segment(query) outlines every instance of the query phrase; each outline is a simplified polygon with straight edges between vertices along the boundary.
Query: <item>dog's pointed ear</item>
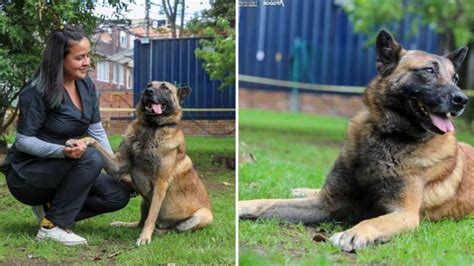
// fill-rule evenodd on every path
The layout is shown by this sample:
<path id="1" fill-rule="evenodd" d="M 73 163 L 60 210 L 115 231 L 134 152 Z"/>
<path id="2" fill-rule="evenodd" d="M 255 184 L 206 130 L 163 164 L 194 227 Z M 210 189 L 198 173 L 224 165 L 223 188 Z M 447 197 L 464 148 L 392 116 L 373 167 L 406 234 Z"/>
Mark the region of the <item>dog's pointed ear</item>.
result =
<path id="1" fill-rule="evenodd" d="M 461 47 L 463 48 L 459 48 L 445 55 L 445 57 L 449 59 L 453 64 L 454 67 L 456 71 L 458 71 L 462 64 L 467 54 L 468 50 L 468 48 L 466 47 Z"/>
<path id="2" fill-rule="evenodd" d="M 381 30 L 378 34 L 376 40 L 376 67 L 379 73 L 383 76 L 389 75 L 397 65 L 402 55 L 405 51 L 400 44 L 397 43 L 390 33 L 385 30 Z"/>
<path id="3" fill-rule="evenodd" d="M 179 87 L 178 90 L 177 95 L 179 99 L 180 103 L 182 103 L 190 94 L 192 90 L 191 89 L 189 86 L 185 86 L 183 87 Z"/>

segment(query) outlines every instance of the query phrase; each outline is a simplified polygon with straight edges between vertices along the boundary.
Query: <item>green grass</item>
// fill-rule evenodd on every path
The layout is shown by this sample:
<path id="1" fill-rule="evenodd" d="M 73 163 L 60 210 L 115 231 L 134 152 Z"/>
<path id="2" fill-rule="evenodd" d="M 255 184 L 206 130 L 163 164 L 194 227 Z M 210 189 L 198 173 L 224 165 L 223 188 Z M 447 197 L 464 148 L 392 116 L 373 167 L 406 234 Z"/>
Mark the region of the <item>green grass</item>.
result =
<path id="1" fill-rule="evenodd" d="M 66 247 L 52 241 L 36 242 L 35 237 L 38 227 L 31 209 L 15 200 L 8 191 L 3 175 L 0 176 L 0 264 L 93 264 L 152 265 L 167 263 L 186 264 L 235 264 L 235 172 L 215 163 L 213 159 L 217 156 L 234 156 L 235 146 L 235 138 L 219 138 L 187 137 L 187 152 L 193 161 L 194 165 L 209 191 L 213 205 L 214 221 L 210 226 L 198 231 L 181 233 L 171 232 L 162 235 L 154 234 L 151 244 L 146 246 L 136 247 L 135 242 L 141 231 L 140 229 L 112 228 L 109 223 L 116 220 L 127 221 L 134 221 L 139 219 L 140 197 L 133 198 L 127 207 L 119 211 L 102 215 L 77 223 L 74 231 L 89 240 L 89 246 Z M 111 136 L 112 147 L 116 149 L 122 137 L 118 136 Z"/>
<path id="2" fill-rule="evenodd" d="M 386 244 L 373 246 L 360 251 L 355 254 L 342 252 L 328 243 L 312 241 L 313 236 L 321 231 L 329 236 L 343 229 L 340 225 L 328 223 L 312 227 L 282 224 L 275 220 L 239 221 L 239 260 L 241 265 L 266 265 L 271 264 L 302 265 L 367 264 L 412 265 L 474 265 L 474 215 L 460 220 L 449 220 L 433 223 L 422 221 L 420 227 L 413 232 L 396 236 Z M 289 189 L 299 187 L 319 187 L 323 184 L 325 176 L 330 170 L 344 142 L 348 119 L 341 118 L 251 110 L 239 110 L 239 133 L 240 149 L 244 156 L 252 152 L 257 162 L 242 164 L 239 169 L 239 199 L 274 198 L 290 198 Z M 457 133 L 460 140 L 474 144 L 474 135 L 461 131 Z M 455 128 L 464 128 L 461 124 Z"/>

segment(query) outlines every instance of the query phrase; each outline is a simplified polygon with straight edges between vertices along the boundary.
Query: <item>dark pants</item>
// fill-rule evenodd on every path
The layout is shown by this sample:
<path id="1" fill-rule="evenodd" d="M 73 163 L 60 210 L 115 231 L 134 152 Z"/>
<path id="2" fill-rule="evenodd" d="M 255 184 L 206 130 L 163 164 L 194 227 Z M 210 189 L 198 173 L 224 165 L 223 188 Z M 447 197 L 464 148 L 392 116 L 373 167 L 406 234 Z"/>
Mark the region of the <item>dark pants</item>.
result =
<path id="1" fill-rule="evenodd" d="M 74 222 L 95 216 L 104 213 L 118 210 L 126 206 L 129 200 L 129 188 L 120 182 L 105 174 L 100 174 L 103 164 L 103 158 L 97 150 L 89 147 L 81 159 L 45 159 L 36 161 L 26 166 L 19 175 L 10 170 L 7 174 L 7 185 L 13 196 L 21 202 L 28 205 L 40 205 L 50 201 L 51 206 L 46 213 L 46 218 L 62 228 L 72 228 Z"/>

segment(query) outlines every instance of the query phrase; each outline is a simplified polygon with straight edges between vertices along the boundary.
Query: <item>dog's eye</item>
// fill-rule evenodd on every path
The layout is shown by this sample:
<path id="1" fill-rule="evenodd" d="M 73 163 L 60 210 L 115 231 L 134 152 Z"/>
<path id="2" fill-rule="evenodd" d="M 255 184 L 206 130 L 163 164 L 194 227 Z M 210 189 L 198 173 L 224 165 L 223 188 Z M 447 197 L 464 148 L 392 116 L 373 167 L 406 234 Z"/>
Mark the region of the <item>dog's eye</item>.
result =
<path id="1" fill-rule="evenodd" d="M 457 84 L 459 80 L 459 76 L 456 72 L 456 75 L 455 73 L 452 79 L 455 84 Z"/>
<path id="2" fill-rule="evenodd" d="M 429 67 L 422 69 L 428 73 L 433 74 L 434 73 L 434 69 L 430 67 Z"/>

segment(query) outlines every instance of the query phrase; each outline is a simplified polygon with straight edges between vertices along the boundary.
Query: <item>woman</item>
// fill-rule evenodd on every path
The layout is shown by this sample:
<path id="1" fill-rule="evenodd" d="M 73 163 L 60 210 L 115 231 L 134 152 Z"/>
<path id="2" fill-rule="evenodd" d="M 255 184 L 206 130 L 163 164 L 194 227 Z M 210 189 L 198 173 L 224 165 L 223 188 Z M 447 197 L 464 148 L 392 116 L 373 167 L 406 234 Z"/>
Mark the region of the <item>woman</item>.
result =
<path id="1" fill-rule="evenodd" d="M 129 187 L 100 172 L 103 166 L 103 159 L 97 150 L 86 146 L 79 140 L 74 147 L 64 147 L 65 142 L 69 139 L 77 139 L 87 133 L 96 139 L 112 153 L 108 140 L 100 120 L 99 105 L 94 84 L 87 75 L 89 65 L 90 42 L 84 31 L 79 26 L 67 25 L 62 29 L 53 31 L 45 49 L 42 61 L 35 76 L 22 91 L 19 98 L 20 113 L 18 122 L 16 140 L 1 169 L 7 178 L 7 185 L 14 197 L 23 203 L 34 206 L 33 210 L 41 223 L 36 239 L 49 238 L 67 245 L 87 244 L 87 240 L 71 231 L 75 221 L 82 220 L 99 214 L 118 210 L 127 205 L 129 198 Z"/>

